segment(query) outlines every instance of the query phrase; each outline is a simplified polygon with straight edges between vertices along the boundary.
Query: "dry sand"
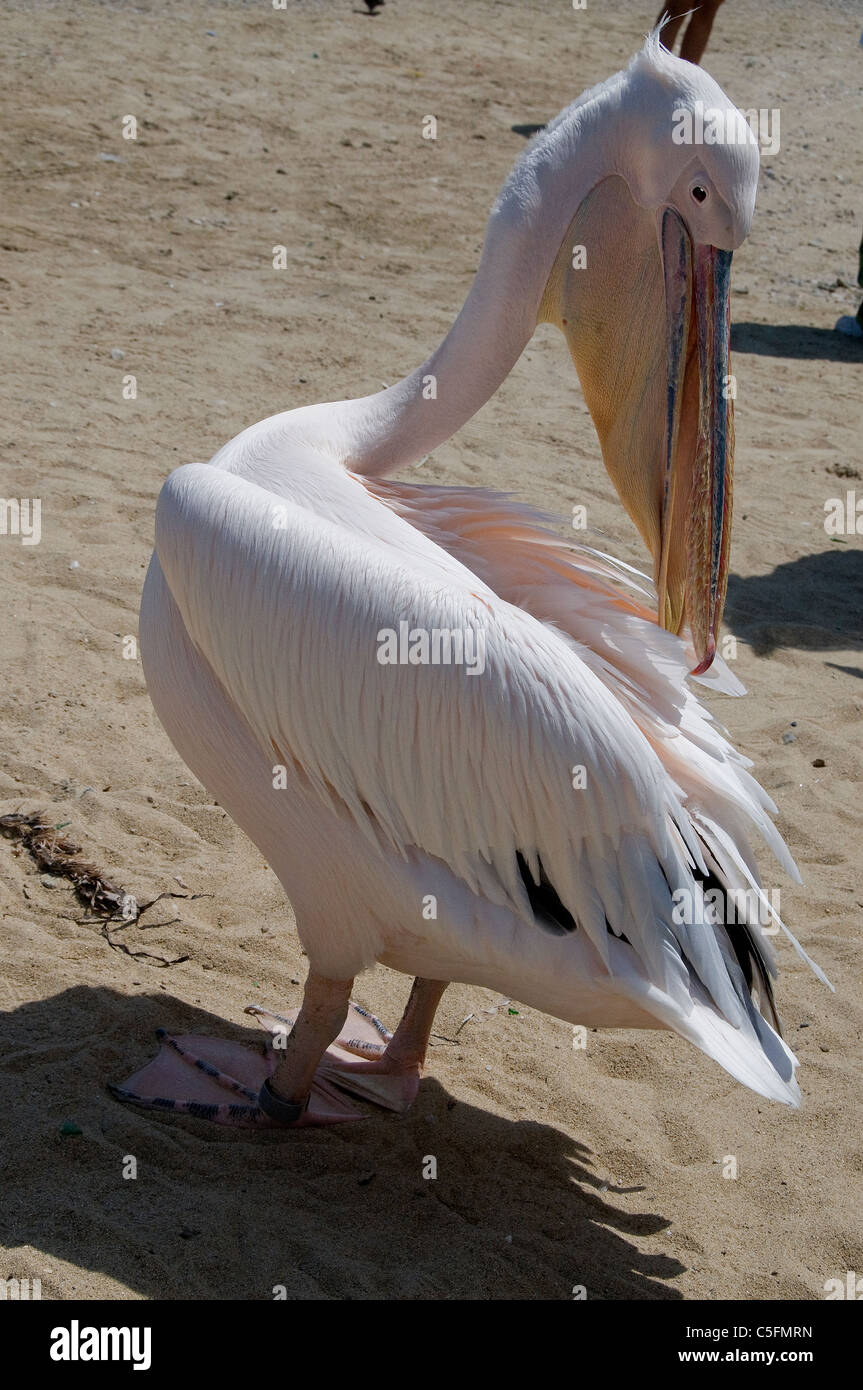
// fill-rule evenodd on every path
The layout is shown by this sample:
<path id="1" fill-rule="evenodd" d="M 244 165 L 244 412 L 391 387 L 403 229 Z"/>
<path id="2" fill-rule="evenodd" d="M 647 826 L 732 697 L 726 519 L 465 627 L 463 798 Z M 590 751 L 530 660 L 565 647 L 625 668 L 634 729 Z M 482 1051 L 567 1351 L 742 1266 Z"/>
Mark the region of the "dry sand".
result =
<path id="1" fill-rule="evenodd" d="M 782 946 L 779 1003 L 800 1064 L 804 1104 L 797 1114 L 758 1099 L 682 1041 L 667 1034 L 591 1034 L 587 1051 L 573 1053 L 567 1025 L 461 985 L 446 993 L 426 1078 L 412 1113 L 334 1130 L 259 1137 L 122 1109 L 103 1089 L 152 1054 L 156 1025 L 242 1035 L 245 1003 L 297 1004 L 305 966 L 280 887 L 258 853 L 186 771 L 157 723 L 124 636 L 133 635 L 159 485 L 176 463 L 205 458 L 243 426 L 287 406 L 370 392 L 417 364 L 447 328 L 471 282 L 489 203 L 524 142 L 512 125 L 541 121 L 626 62 L 653 18 L 653 3 L 600 5 L 391 0 L 374 20 L 356 0 L 271 6 L 156 0 L 135 5 L 6 3 L 0 24 L 5 69 L 2 90 L 3 497 L 42 498 L 42 543 L 0 536 L 3 750 L 0 812 L 42 807 L 140 899 L 186 884 L 199 897 L 160 904 L 144 919 L 171 925 L 123 932 L 131 948 L 189 960 L 170 968 L 112 950 L 66 886 L 46 887 L 29 857 L 0 842 L 3 1167 L 0 1275 L 42 1278 L 43 1297 L 261 1299 L 282 1283 L 292 1298 L 566 1298 L 582 1283 L 592 1298 L 823 1298 L 825 1280 L 861 1269 L 859 952 L 863 558 L 859 536 L 832 542 L 823 531 L 824 499 L 859 489 L 861 350 L 830 332 L 838 313 L 855 311 L 856 249 L 863 221 L 859 17 L 851 3 L 727 0 L 705 63 L 741 107 L 781 108 L 781 153 L 764 161 L 754 231 L 735 261 L 735 369 L 739 378 L 736 518 L 727 624 L 748 698 L 714 703 L 781 809 L 779 823 L 806 880 L 798 889 L 764 867 L 790 925 L 835 981 L 833 996 Z M 638 564 L 644 550 L 613 494 L 562 339 L 543 328 L 498 396 L 417 476 L 509 488 L 564 517 L 586 502 L 595 542 Z M 380 967 L 357 982 L 356 997 L 390 1021 L 397 1019 L 409 981 Z M 288 246 L 289 269 L 271 269 L 273 245 Z M 424 115 L 438 116 L 438 140 L 420 138 Z M 125 114 L 138 117 L 137 142 L 120 137 Z M 420 1177 L 425 1154 L 438 1157 L 437 1181 Z M 123 376 L 137 377 L 137 400 L 123 400 Z M 138 1179 L 123 1180 L 124 1155 L 137 1157 Z M 723 1179 L 724 1156 L 737 1156 L 737 1180 Z"/>

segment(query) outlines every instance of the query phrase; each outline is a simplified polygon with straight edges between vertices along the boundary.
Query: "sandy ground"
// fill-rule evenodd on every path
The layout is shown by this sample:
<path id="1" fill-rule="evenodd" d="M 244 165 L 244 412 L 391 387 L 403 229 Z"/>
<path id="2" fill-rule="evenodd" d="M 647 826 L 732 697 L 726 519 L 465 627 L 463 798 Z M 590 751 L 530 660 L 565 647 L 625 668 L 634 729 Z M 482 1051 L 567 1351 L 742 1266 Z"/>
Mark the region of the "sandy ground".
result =
<path id="1" fill-rule="evenodd" d="M 830 540 L 823 528 L 824 500 L 860 489 L 861 351 L 831 334 L 838 313 L 854 311 L 863 172 L 857 117 L 863 58 L 852 4 L 727 0 L 705 63 L 739 105 L 781 109 L 781 153 L 764 161 L 754 232 L 735 260 L 735 370 L 739 379 L 735 540 L 727 621 L 748 698 L 715 704 L 782 810 L 779 822 L 806 880 L 798 889 L 765 870 L 791 926 L 835 981 L 833 996 L 783 947 L 779 1003 L 800 1064 L 805 1104 L 797 1114 L 759 1100 L 682 1041 L 664 1034 L 591 1033 L 587 1052 L 573 1053 L 568 1026 L 474 988 L 452 986 L 442 1005 L 427 1078 L 411 1114 L 324 1132 L 255 1136 L 123 1110 L 103 1089 L 151 1055 L 155 1026 L 243 1035 L 245 1003 L 298 1004 L 305 965 L 279 885 L 256 851 L 186 771 L 154 718 L 137 660 L 124 658 L 124 638 L 133 634 L 159 485 L 175 463 L 205 458 L 243 426 L 283 407 L 372 391 L 421 361 L 457 312 L 476 264 L 487 208 L 524 140 L 511 126 L 542 120 L 627 61 L 653 17 L 653 4 L 555 4 L 391 0 L 375 20 L 354 0 L 271 6 L 159 0 L 124 6 L 79 1 L 75 6 L 7 3 L 0 22 L 6 61 L 2 88 L 3 496 L 43 499 L 41 544 L 0 536 L 3 748 L 0 811 L 40 808 L 142 900 L 186 884 L 197 897 L 164 902 L 122 937 L 133 950 L 188 960 L 171 968 L 112 949 L 65 884 L 48 886 L 30 858 L 0 840 L 3 1164 L 0 1215 L 4 1276 L 41 1278 L 44 1297 L 262 1299 L 281 1283 L 293 1298 L 567 1299 L 578 1284 L 594 1299 L 823 1298 L 825 1281 L 861 1266 L 859 929 L 863 553 L 859 536 Z M 565 517 L 586 503 L 594 541 L 637 564 L 644 551 L 613 494 L 563 341 L 543 328 L 497 397 L 420 471 L 422 478 L 508 487 Z M 360 1001 L 394 1022 L 409 981 L 379 967 L 356 984 Z M 288 247 L 288 270 L 272 270 L 273 245 Z M 421 139 L 424 115 L 437 115 L 438 140 Z M 138 141 L 122 139 L 121 120 L 137 116 Z M 421 1179 L 426 1154 L 438 1157 L 438 1180 Z M 137 377 L 137 399 L 122 398 L 125 375 Z M 737 1157 L 738 1178 L 722 1178 L 727 1155 Z M 137 1180 L 122 1177 L 127 1155 L 137 1158 Z"/>

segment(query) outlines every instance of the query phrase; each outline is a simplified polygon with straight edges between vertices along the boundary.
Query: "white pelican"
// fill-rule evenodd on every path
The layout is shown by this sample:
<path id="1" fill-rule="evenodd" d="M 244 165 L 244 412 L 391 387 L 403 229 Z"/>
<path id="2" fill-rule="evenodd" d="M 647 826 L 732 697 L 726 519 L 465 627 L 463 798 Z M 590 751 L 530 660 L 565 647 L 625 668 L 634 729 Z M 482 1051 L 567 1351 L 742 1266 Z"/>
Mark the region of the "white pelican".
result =
<path id="1" fill-rule="evenodd" d="M 795 1058 L 781 1038 L 771 992 L 772 954 L 753 907 L 727 912 L 729 890 L 762 896 L 748 834 L 758 831 L 793 878 L 797 871 L 768 814 L 776 809 L 686 683 L 712 665 L 724 600 L 731 504 L 732 416 L 727 396 L 729 261 L 751 227 L 758 168 L 757 143 L 710 76 L 662 50 L 656 31 L 624 71 L 582 95 L 524 150 L 493 206 L 478 273 L 454 326 L 424 365 L 374 396 L 285 411 L 242 432 L 209 461 L 178 467 L 162 488 L 139 632 L 152 704 L 181 757 L 267 858 L 291 900 L 310 969 L 297 1022 L 251 1009 L 277 1036 L 265 1055 L 214 1039 L 167 1039 L 159 1058 L 115 1092 L 121 1098 L 237 1123 L 320 1124 L 361 1114 L 344 1091 L 403 1109 L 415 1094 L 436 1007 L 449 980 L 485 985 L 575 1025 L 674 1029 L 760 1095 L 796 1105 Z M 567 339 L 615 487 L 653 555 L 659 623 L 647 581 L 604 557 L 558 542 L 531 511 L 495 493 L 381 480 L 433 450 L 481 407 L 512 368 L 540 321 L 557 323 Z M 417 978 L 395 1035 L 349 1003 L 355 976 L 376 961 Z M 672 133 L 698 104 L 721 115 L 737 137 L 720 144 L 676 144 Z M 737 684 L 718 659 L 707 681 L 731 691 Z M 719 922 L 705 908 L 705 891 L 719 892 Z"/>

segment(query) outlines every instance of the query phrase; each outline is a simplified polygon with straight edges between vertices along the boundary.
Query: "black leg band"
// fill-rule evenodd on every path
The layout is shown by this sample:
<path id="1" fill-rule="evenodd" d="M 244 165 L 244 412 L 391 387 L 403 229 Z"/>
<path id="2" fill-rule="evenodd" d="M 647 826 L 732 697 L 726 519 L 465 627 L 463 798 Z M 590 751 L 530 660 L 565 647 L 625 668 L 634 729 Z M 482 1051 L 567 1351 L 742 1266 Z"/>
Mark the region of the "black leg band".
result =
<path id="1" fill-rule="evenodd" d="M 291 1125 L 296 1123 L 308 1107 L 310 1097 L 306 1097 L 304 1101 L 298 1103 L 290 1102 L 282 1098 L 272 1089 L 269 1077 L 261 1087 L 258 1097 L 258 1105 L 263 1112 L 278 1123 L 284 1125 Z"/>

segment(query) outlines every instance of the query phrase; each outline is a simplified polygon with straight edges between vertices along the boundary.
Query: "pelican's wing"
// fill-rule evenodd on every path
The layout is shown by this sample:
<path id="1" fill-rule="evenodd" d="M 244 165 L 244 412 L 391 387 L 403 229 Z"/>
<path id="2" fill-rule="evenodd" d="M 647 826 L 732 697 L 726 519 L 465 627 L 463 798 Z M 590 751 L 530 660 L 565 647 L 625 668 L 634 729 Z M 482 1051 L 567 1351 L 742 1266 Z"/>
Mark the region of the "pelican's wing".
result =
<path id="1" fill-rule="evenodd" d="M 772 919 L 818 978 L 833 987 L 774 911 L 762 888 L 748 836 L 754 827 L 792 879 L 801 882 L 797 867 L 772 821 L 777 806 L 748 772 L 751 762 L 731 745 L 725 731 L 689 687 L 692 681 L 729 695 L 743 695 L 745 689 L 718 655 L 708 675 L 694 679 L 688 674 L 694 660 L 694 650 L 656 624 L 656 594 L 651 580 L 633 568 L 587 547 L 563 542 L 548 529 L 552 519 L 500 492 L 366 479 L 366 487 L 412 525 L 474 571 L 501 596 L 573 638 L 580 657 L 632 717 L 679 791 L 712 870 L 724 887 L 740 894 L 752 890 L 761 897 L 761 914 Z M 753 966 L 776 975 L 769 942 L 761 935 Z M 770 1013 L 773 1003 L 766 988 L 761 999 Z"/>
<path id="2" fill-rule="evenodd" d="M 350 815 L 373 848 L 418 849 L 443 861 L 475 892 L 518 913 L 528 930 L 538 930 L 530 882 L 550 893 L 592 944 L 605 971 L 611 973 L 609 941 L 624 937 L 647 979 L 685 1016 L 695 1008 L 694 992 L 710 999 L 721 1017 L 761 1047 L 765 1028 L 725 928 L 695 923 L 675 910 L 675 893 L 698 905 L 718 854 L 724 864 L 728 838 L 745 871 L 747 864 L 718 799 L 714 824 L 696 826 L 679 783 L 667 773 L 651 740 L 572 637 L 502 598 L 478 575 L 371 495 L 362 482 L 333 466 L 323 481 L 318 460 L 318 486 L 297 502 L 212 465 L 189 465 L 174 472 L 161 493 L 157 513 L 157 553 L 187 631 L 260 743 L 279 762 L 293 761 L 322 796 Z M 445 641 L 463 644 L 462 664 L 412 663 L 424 642 Z M 774 1089 L 761 1077 L 757 1089 L 793 1101 L 795 1089 L 787 1050 L 778 1043 Z"/>

